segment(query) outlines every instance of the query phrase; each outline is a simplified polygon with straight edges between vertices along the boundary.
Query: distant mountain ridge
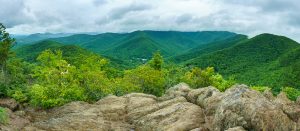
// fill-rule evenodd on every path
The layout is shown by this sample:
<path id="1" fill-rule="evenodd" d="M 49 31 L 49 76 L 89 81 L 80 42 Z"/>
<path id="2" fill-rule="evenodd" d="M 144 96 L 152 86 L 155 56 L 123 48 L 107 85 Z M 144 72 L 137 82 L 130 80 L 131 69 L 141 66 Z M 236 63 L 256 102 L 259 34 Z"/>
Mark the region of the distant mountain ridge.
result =
<path id="1" fill-rule="evenodd" d="M 35 33 L 37 34 L 23 35 L 12 35 L 13 38 L 16 38 L 17 42 L 16 46 L 19 46 L 17 47 L 24 45 L 30 44 L 41 41 L 46 39 L 53 38 L 64 37 L 69 36 L 74 34 L 68 33 L 55 33 L 57 34 L 53 33 Z"/>
<path id="2" fill-rule="evenodd" d="M 125 59 L 130 59 L 138 57 L 147 58 L 151 57 L 153 52 L 158 50 L 162 52 L 165 57 L 174 56 L 199 45 L 206 44 L 220 40 L 222 40 L 238 35 L 232 32 L 218 31 L 189 32 L 167 31 L 136 31 L 131 33 L 124 33 L 120 34 L 116 33 L 107 33 L 96 35 L 89 35 L 79 34 L 67 37 L 55 38 L 51 39 L 51 40 L 66 44 L 74 44 L 101 54 L 107 55 L 113 57 Z M 137 47 L 131 51 L 132 47 Z"/>

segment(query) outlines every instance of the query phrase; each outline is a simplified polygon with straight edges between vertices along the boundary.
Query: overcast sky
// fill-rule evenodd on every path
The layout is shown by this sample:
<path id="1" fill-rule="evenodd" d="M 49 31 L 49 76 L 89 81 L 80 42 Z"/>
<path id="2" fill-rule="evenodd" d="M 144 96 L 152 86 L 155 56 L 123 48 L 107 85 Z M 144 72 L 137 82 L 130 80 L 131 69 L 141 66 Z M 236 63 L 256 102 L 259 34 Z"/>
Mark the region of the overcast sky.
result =
<path id="1" fill-rule="evenodd" d="M 0 0 L 0 22 L 6 25 L 10 33 L 17 34 L 24 34 L 50 32 L 55 33 L 101 32 L 129 32 L 137 30 L 168 30 L 191 31 L 218 30 L 230 31 L 244 34 L 252 36 L 262 33 L 271 33 L 288 36 L 300 42 L 300 0 Z"/>

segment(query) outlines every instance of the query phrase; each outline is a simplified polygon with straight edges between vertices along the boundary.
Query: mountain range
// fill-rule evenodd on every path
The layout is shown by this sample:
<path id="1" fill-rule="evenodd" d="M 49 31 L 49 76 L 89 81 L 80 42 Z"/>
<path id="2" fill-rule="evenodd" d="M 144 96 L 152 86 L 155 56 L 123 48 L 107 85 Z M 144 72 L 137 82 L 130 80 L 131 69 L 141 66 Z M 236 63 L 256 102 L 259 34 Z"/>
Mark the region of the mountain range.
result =
<path id="1" fill-rule="evenodd" d="M 300 87 L 299 78 L 300 80 L 300 45 L 295 41 L 286 37 L 270 34 L 261 34 L 249 39 L 246 35 L 223 31 L 180 32 L 176 31 L 137 31 L 129 33 L 106 33 L 95 35 L 83 34 L 79 34 L 56 37 L 38 37 L 43 39 L 39 39 L 38 41 L 23 43 L 21 47 L 15 49 L 17 56 L 33 62 L 38 54 L 45 49 L 59 49 L 65 52 L 73 51 L 72 56 L 77 54 L 73 52 L 93 52 L 109 59 L 114 63 L 125 66 L 142 64 L 142 59 L 149 59 L 155 51 L 159 51 L 164 57 L 166 61 L 175 63 L 182 66 L 193 67 L 199 67 L 204 68 L 210 66 L 214 67 L 216 71 L 228 78 L 231 77 L 235 79 L 239 82 L 251 85 L 262 85 L 271 86 L 276 91 L 285 86 Z M 23 41 L 28 38 L 24 36 L 21 40 L 17 38 L 17 41 Z M 34 39 L 32 35 L 27 37 Z"/>

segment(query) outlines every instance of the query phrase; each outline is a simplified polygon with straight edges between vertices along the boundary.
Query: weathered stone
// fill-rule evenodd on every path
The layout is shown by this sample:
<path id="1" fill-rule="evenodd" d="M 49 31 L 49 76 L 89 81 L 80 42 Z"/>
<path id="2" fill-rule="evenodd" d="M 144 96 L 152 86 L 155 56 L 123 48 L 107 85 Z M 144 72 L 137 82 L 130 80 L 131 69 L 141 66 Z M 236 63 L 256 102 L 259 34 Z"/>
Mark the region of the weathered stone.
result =
<path id="1" fill-rule="evenodd" d="M 219 90 L 214 87 L 204 87 L 206 88 L 201 88 L 193 90 L 192 90 L 188 93 L 187 98 L 189 102 L 197 104 L 201 106 L 203 106 L 203 101 L 207 98 L 217 94 L 218 92 L 219 94 Z"/>
<path id="2" fill-rule="evenodd" d="M 300 105 L 300 96 L 299 96 L 296 101 L 297 104 Z"/>
<path id="3" fill-rule="evenodd" d="M 8 119 L 8 123 L 4 125 L 3 124 L 2 126 L 0 122 L 0 129 L 2 131 L 10 131 L 21 130 L 22 128 L 30 123 L 29 119 L 22 115 L 22 116 L 17 115 L 13 112 L 10 109 L 6 108 L 6 112 L 7 112 L 9 117 Z"/>
<path id="4" fill-rule="evenodd" d="M 263 94 L 268 100 L 273 101 L 275 100 L 275 98 L 272 92 L 270 91 L 272 90 L 265 90 L 263 93 Z"/>
<path id="5" fill-rule="evenodd" d="M 7 98 L 4 98 L 0 99 L 0 106 L 3 107 L 9 108 L 9 109 L 13 111 L 17 109 L 18 107 L 18 103 L 13 99 Z"/>
<path id="6" fill-rule="evenodd" d="M 230 128 L 224 131 L 246 131 L 244 128 L 239 126 L 240 127 L 236 127 Z"/>
<path id="7" fill-rule="evenodd" d="M 173 87 L 168 89 L 166 92 L 165 97 L 169 98 L 173 98 L 179 96 L 181 96 L 186 97 L 191 89 L 190 88 L 188 85 L 184 83 L 181 83 Z"/>
<path id="8" fill-rule="evenodd" d="M 111 95 L 104 98 L 93 104 L 82 102 L 72 102 L 60 107 L 45 111 L 28 110 L 25 114 L 21 111 L 15 112 L 15 116 L 21 118 L 27 116 L 33 117 L 31 124 L 16 124 L 22 125 L 14 129 L 11 125 L 4 128 L 7 130 L 27 130 L 31 131 L 40 130 L 53 130 L 57 131 L 68 130 L 98 130 L 102 131 L 113 130 L 119 131 L 138 130 L 149 131 L 156 130 L 161 131 L 165 130 L 170 131 L 184 131 L 188 130 L 195 131 L 209 131 L 207 130 L 218 131 L 224 130 L 233 131 L 258 130 L 271 130 L 275 131 L 288 130 L 300 130 L 300 105 L 289 100 L 283 92 L 276 97 L 271 96 L 269 92 L 262 93 L 251 90 L 246 85 L 236 85 L 224 92 L 219 92 L 215 87 L 208 87 L 197 89 L 191 89 L 185 84 L 182 83 L 176 86 L 171 87 L 163 97 L 157 97 L 150 95 L 139 93 L 133 93 L 119 97 Z"/>
<path id="9" fill-rule="evenodd" d="M 203 110 L 197 105 L 187 102 L 186 98 L 180 95 L 168 100 L 162 101 L 157 99 L 155 96 L 138 93 L 133 93 L 121 97 L 113 96 L 108 96 L 100 100 L 94 104 L 90 104 L 83 102 L 72 102 L 61 107 L 50 110 L 48 113 L 49 118 L 42 121 L 36 121 L 24 128 L 26 130 L 34 130 L 38 129 L 51 130 L 83 130 L 87 129 L 92 130 L 129 130 L 133 129 L 136 130 L 167 130 L 173 131 L 174 130 L 182 131 L 189 130 L 204 126 L 205 122 L 205 118 Z M 180 90 L 189 88 L 180 88 Z"/>
<path id="10" fill-rule="evenodd" d="M 215 113 L 214 120 L 212 127 L 213 130 L 224 130 L 235 127 L 240 126 L 246 129 L 262 130 L 295 130 L 296 124 L 279 108 L 272 103 L 266 98 L 261 94 L 255 91 L 250 90 L 245 86 L 234 86 L 226 91 L 222 96 L 222 100 L 220 105 Z"/>

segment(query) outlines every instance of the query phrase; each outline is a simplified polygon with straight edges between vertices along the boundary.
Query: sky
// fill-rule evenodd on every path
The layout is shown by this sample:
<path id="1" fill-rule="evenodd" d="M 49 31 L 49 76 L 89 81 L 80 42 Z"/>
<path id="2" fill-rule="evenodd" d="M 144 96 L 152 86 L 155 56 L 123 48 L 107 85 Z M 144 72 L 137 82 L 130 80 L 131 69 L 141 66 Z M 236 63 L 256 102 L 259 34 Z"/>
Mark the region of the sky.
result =
<path id="1" fill-rule="evenodd" d="M 71 33 L 94 32 L 100 33 L 109 32 L 130 32 L 138 30 L 158 30 L 165 31 L 169 30 L 184 31 L 229 31 L 248 35 L 251 37 L 263 33 L 269 33 L 286 36 L 298 41 L 300 41 L 300 0 L 0 0 L 0 22 L 6 26 L 8 31 L 13 34 L 26 34 L 50 32 L 51 33 Z"/>

